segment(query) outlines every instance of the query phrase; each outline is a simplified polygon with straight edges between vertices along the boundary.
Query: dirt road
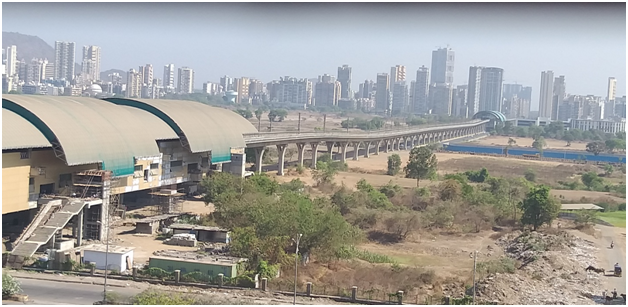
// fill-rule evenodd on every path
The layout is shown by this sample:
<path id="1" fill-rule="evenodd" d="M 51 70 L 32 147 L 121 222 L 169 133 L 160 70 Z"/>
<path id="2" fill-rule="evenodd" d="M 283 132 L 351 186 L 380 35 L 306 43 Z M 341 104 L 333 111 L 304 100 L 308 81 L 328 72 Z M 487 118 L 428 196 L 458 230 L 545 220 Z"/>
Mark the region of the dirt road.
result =
<path id="1" fill-rule="evenodd" d="M 626 232 L 625 228 L 619 228 L 600 225 L 597 225 L 596 228 L 600 229 L 602 246 L 600 247 L 601 265 L 607 270 L 605 282 L 608 291 L 612 291 L 615 287 L 619 293 L 625 293 L 626 289 L 626 274 L 625 276 L 626 263 L 625 242 L 626 238 L 625 236 Z M 615 263 L 619 263 L 623 271 L 622 277 L 614 277 L 610 271 L 613 269 Z M 611 249 L 610 246 L 612 240 L 615 244 L 615 248 Z"/>

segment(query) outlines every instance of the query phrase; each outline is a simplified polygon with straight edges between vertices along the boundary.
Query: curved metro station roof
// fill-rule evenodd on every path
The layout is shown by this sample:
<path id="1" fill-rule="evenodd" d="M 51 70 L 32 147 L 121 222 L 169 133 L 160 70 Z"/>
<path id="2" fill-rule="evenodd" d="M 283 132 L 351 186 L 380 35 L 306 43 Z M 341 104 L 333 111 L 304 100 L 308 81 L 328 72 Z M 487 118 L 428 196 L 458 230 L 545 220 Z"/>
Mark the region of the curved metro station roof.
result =
<path id="1" fill-rule="evenodd" d="M 96 163 L 103 163 L 103 169 L 111 170 L 115 176 L 128 175 L 134 172 L 134 158 L 160 155 L 156 140 L 177 138 L 176 134 L 165 123 L 148 113 L 134 108 L 119 106 L 100 99 L 81 97 L 49 96 L 37 95 L 3 95 L 3 109 L 7 109 L 24 118 L 40 131 L 49 142 L 53 145 L 57 144 L 63 152 L 64 158 L 68 166 Z"/>
<path id="2" fill-rule="evenodd" d="M 231 148 L 245 147 L 243 134 L 250 133 L 256 133 L 257 129 L 247 120 L 240 115 L 228 109 L 210 106 L 199 102 L 182 100 L 150 99 L 138 99 L 106 98 L 106 100 L 116 104 L 129 106 L 148 111 L 168 124 L 190 148 L 191 152 L 195 153 L 212 151 L 212 162 L 224 162 L 230 160 Z"/>
<path id="3" fill-rule="evenodd" d="M 37 128 L 24 118 L 17 114 L 7 109 L 2 109 L 2 150 L 4 150 L 38 148 L 44 148 L 51 147 L 50 143 L 42 133 Z"/>

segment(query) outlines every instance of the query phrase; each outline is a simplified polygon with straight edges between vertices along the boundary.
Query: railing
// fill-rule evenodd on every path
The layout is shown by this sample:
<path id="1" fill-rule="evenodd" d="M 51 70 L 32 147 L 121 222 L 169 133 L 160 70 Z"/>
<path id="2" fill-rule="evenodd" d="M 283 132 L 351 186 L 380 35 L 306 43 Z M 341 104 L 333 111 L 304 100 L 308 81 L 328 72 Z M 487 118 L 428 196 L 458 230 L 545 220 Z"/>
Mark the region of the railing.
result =
<path id="1" fill-rule="evenodd" d="M 354 138 L 376 138 L 399 134 L 409 134 L 433 130 L 437 130 L 439 128 L 452 128 L 463 127 L 480 124 L 480 123 L 487 122 L 486 120 L 478 120 L 457 124 L 444 124 L 423 126 L 414 128 L 393 129 L 387 130 L 363 131 L 358 132 L 354 131 L 345 131 L 341 132 L 337 131 L 333 132 L 324 132 L 320 131 L 316 132 L 292 132 L 288 133 L 284 132 L 256 133 L 245 134 L 243 135 L 246 142 L 251 142 L 269 140 L 267 141 L 301 138 L 331 137 Z"/>

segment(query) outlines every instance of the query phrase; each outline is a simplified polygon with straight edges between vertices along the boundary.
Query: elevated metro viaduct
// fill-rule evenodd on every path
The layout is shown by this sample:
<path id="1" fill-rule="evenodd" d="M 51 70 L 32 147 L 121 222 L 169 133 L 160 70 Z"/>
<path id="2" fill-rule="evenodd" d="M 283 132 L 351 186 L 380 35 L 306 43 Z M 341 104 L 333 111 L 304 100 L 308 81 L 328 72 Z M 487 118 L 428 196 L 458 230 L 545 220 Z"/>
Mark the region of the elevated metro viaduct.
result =
<path id="1" fill-rule="evenodd" d="M 260 173 L 262 169 L 262 162 L 266 146 L 276 146 L 278 153 L 278 175 L 284 175 L 285 150 L 289 144 L 297 144 L 298 164 L 303 167 L 305 152 L 309 144 L 312 155 L 311 167 L 316 168 L 319 146 L 323 144 L 327 145 L 327 152 L 332 154 L 335 146 L 339 147 L 341 161 L 345 162 L 347 155 L 347 150 L 349 146 L 353 147 L 353 159 L 357 161 L 362 148 L 364 157 L 368 158 L 371 153 L 378 155 L 380 151 L 399 150 L 406 149 L 427 144 L 476 135 L 486 130 L 487 119 L 479 119 L 468 122 L 453 124 L 444 124 L 418 128 L 371 132 L 345 132 L 319 133 L 315 132 L 309 133 L 256 133 L 244 135 L 246 146 L 255 150 L 256 160 L 256 172 Z"/>

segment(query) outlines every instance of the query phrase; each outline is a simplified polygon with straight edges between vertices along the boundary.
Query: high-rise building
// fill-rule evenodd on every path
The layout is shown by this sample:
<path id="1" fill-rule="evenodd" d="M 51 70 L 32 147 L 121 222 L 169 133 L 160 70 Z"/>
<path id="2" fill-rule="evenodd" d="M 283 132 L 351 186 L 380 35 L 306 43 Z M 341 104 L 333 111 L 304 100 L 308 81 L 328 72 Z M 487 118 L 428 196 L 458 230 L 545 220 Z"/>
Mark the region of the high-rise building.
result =
<path id="1" fill-rule="evenodd" d="M 626 118 L 626 110 L 627 112 L 626 103 L 626 96 L 622 96 L 624 97 L 616 97 L 615 100 L 616 101 L 615 106 L 615 111 L 614 113 L 615 117 L 620 118 Z"/>
<path id="2" fill-rule="evenodd" d="M 480 111 L 497 111 L 501 112 L 503 103 L 502 97 L 503 85 L 503 69 L 495 67 L 485 67 L 471 66 L 469 72 L 469 79 L 467 96 L 468 115 L 472 116 Z"/>
<path id="3" fill-rule="evenodd" d="M 371 80 L 365 80 L 362 87 L 361 97 L 365 99 L 371 99 L 372 97 L 372 93 L 374 90 L 374 82 Z"/>
<path id="4" fill-rule="evenodd" d="M 334 77 L 326 74 L 322 76 L 319 76 L 318 81 L 315 88 L 314 103 L 317 106 L 337 106 L 341 95 L 342 89 L 342 82 L 334 80 Z"/>
<path id="5" fill-rule="evenodd" d="M 471 116 L 475 115 L 480 109 L 480 96 L 482 76 L 482 67 L 472 66 L 469 70 L 469 76 L 467 92 L 467 101 L 468 115 Z"/>
<path id="6" fill-rule="evenodd" d="M 54 74 L 55 64 L 53 63 L 47 63 L 46 67 L 45 68 L 44 79 L 48 80 L 50 79 L 54 79 Z"/>
<path id="7" fill-rule="evenodd" d="M 228 76 L 224 75 L 226 76 L 222 77 L 221 76 L 220 83 L 222 87 L 225 92 L 227 91 L 234 90 L 233 85 L 233 80 L 235 79 Z"/>
<path id="8" fill-rule="evenodd" d="M 55 41 L 55 68 L 54 79 L 59 80 L 64 79 L 71 82 L 74 78 L 75 72 L 75 42 L 67 42 Z"/>
<path id="9" fill-rule="evenodd" d="M 204 83 L 203 84 L 203 91 L 201 91 L 205 94 L 213 95 L 217 95 L 220 91 L 220 85 L 216 83 L 210 82 L 206 82 Z"/>
<path id="10" fill-rule="evenodd" d="M 452 115 L 456 117 L 469 118 L 468 109 L 466 103 L 468 87 L 467 85 L 458 85 L 453 91 L 452 97 L 453 95 L 452 102 Z"/>
<path id="11" fill-rule="evenodd" d="M 82 69 L 82 73 L 84 80 L 95 81 L 100 79 L 100 62 L 101 60 L 100 47 L 96 46 L 83 46 Z"/>
<path id="12" fill-rule="evenodd" d="M 406 70 L 405 66 L 401 65 L 396 65 L 395 67 L 391 67 L 391 72 L 389 82 L 389 88 L 391 91 L 394 87 L 394 83 L 401 81 L 405 81 L 406 77 Z"/>
<path id="13" fill-rule="evenodd" d="M 450 48 L 440 48 L 433 51 L 432 56 L 431 75 L 430 84 L 441 83 L 447 83 L 453 86 L 453 79 L 454 67 L 455 55 L 454 51 Z"/>
<path id="14" fill-rule="evenodd" d="M 297 104 L 305 106 L 307 105 L 311 105 L 312 101 L 312 82 L 307 79 L 298 79 L 287 76 L 284 78 L 280 78 L 278 91 L 277 94 L 277 99 L 280 103 L 284 102 Z"/>
<path id="15" fill-rule="evenodd" d="M 242 78 L 234 78 L 233 81 L 233 88 L 238 94 L 236 98 L 236 103 L 239 104 L 245 101 L 248 103 L 249 93 L 249 87 L 250 85 L 249 78 L 245 77 L 240 77 Z"/>
<path id="16" fill-rule="evenodd" d="M 543 71 L 541 74 L 540 95 L 539 102 L 539 117 L 544 118 L 552 118 L 553 87 L 554 75 L 553 71 Z"/>
<path id="17" fill-rule="evenodd" d="M 166 92 L 170 93 L 174 92 L 175 88 L 175 68 L 174 64 L 168 64 L 164 66 L 163 88 L 164 88 Z"/>
<path id="18" fill-rule="evenodd" d="M 46 69 L 47 61 L 46 59 L 32 59 L 32 61 L 26 65 L 26 74 L 25 83 L 28 84 L 38 85 L 44 78 Z"/>
<path id="19" fill-rule="evenodd" d="M 182 67 L 178 69 L 178 75 L 177 92 L 182 93 L 193 93 L 194 77 L 194 70 L 188 67 Z"/>
<path id="20" fill-rule="evenodd" d="M 613 101 L 615 100 L 616 92 L 616 81 L 615 77 L 609 77 L 608 82 L 607 97 L 607 101 Z"/>
<path id="21" fill-rule="evenodd" d="M 341 88 L 340 97 L 343 98 L 354 98 L 352 97 L 351 86 L 351 82 L 352 68 L 347 65 L 343 65 L 342 67 L 338 67 L 338 81 L 340 82 Z"/>
<path id="22" fill-rule="evenodd" d="M 429 70 L 426 66 L 421 66 L 417 71 L 415 84 L 412 95 L 412 113 L 417 114 L 427 114 L 431 108 L 428 104 L 429 92 Z"/>
<path id="23" fill-rule="evenodd" d="M 153 78 L 153 68 L 151 64 L 147 64 L 144 66 L 140 66 L 140 72 L 142 75 L 143 81 L 143 85 L 148 86 L 148 87 L 152 86 Z"/>
<path id="24" fill-rule="evenodd" d="M 447 116 L 451 115 L 452 111 L 453 90 L 451 85 L 447 83 L 437 83 L 430 85 L 429 94 L 429 100 L 432 104 L 432 114 L 436 114 L 440 115 Z"/>
<path id="25" fill-rule="evenodd" d="M 250 97 L 257 96 L 263 94 L 265 90 L 264 87 L 265 87 L 263 82 L 259 80 L 255 79 L 251 79 L 250 82 L 249 87 L 248 94 Z"/>
<path id="26" fill-rule="evenodd" d="M 560 107 L 563 102 L 565 98 L 566 92 L 565 76 L 559 76 L 554 79 L 553 92 L 552 110 L 551 119 L 554 120 L 558 120 Z"/>
<path id="27" fill-rule="evenodd" d="M 386 73 L 379 73 L 377 76 L 376 83 L 375 106 L 375 110 L 380 112 L 384 112 L 389 115 L 390 109 L 390 96 L 389 79 L 389 75 Z"/>
<path id="28" fill-rule="evenodd" d="M 483 67 L 481 75 L 480 104 L 480 111 L 497 111 L 501 112 L 502 102 L 503 78 L 503 69 L 495 67 Z"/>
<path id="29" fill-rule="evenodd" d="M 508 100 L 514 97 L 515 96 L 519 96 L 520 92 L 522 91 L 523 85 L 519 84 L 503 84 L 503 98 L 504 100 Z"/>
<path id="30" fill-rule="evenodd" d="M 391 109 L 393 115 L 404 115 L 408 110 L 408 87 L 405 81 L 396 81 L 393 87 L 392 104 Z"/>
<path id="31" fill-rule="evenodd" d="M 18 74 L 18 68 L 17 51 L 17 47 L 14 45 L 7 47 L 6 56 L 7 57 L 6 62 L 6 75 L 10 77 L 14 77 L 13 76 Z"/>
<path id="32" fill-rule="evenodd" d="M 142 82 L 142 77 L 140 72 L 133 70 L 135 69 L 130 69 L 127 73 L 126 93 L 125 97 L 130 98 L 141 98 Z"/>

